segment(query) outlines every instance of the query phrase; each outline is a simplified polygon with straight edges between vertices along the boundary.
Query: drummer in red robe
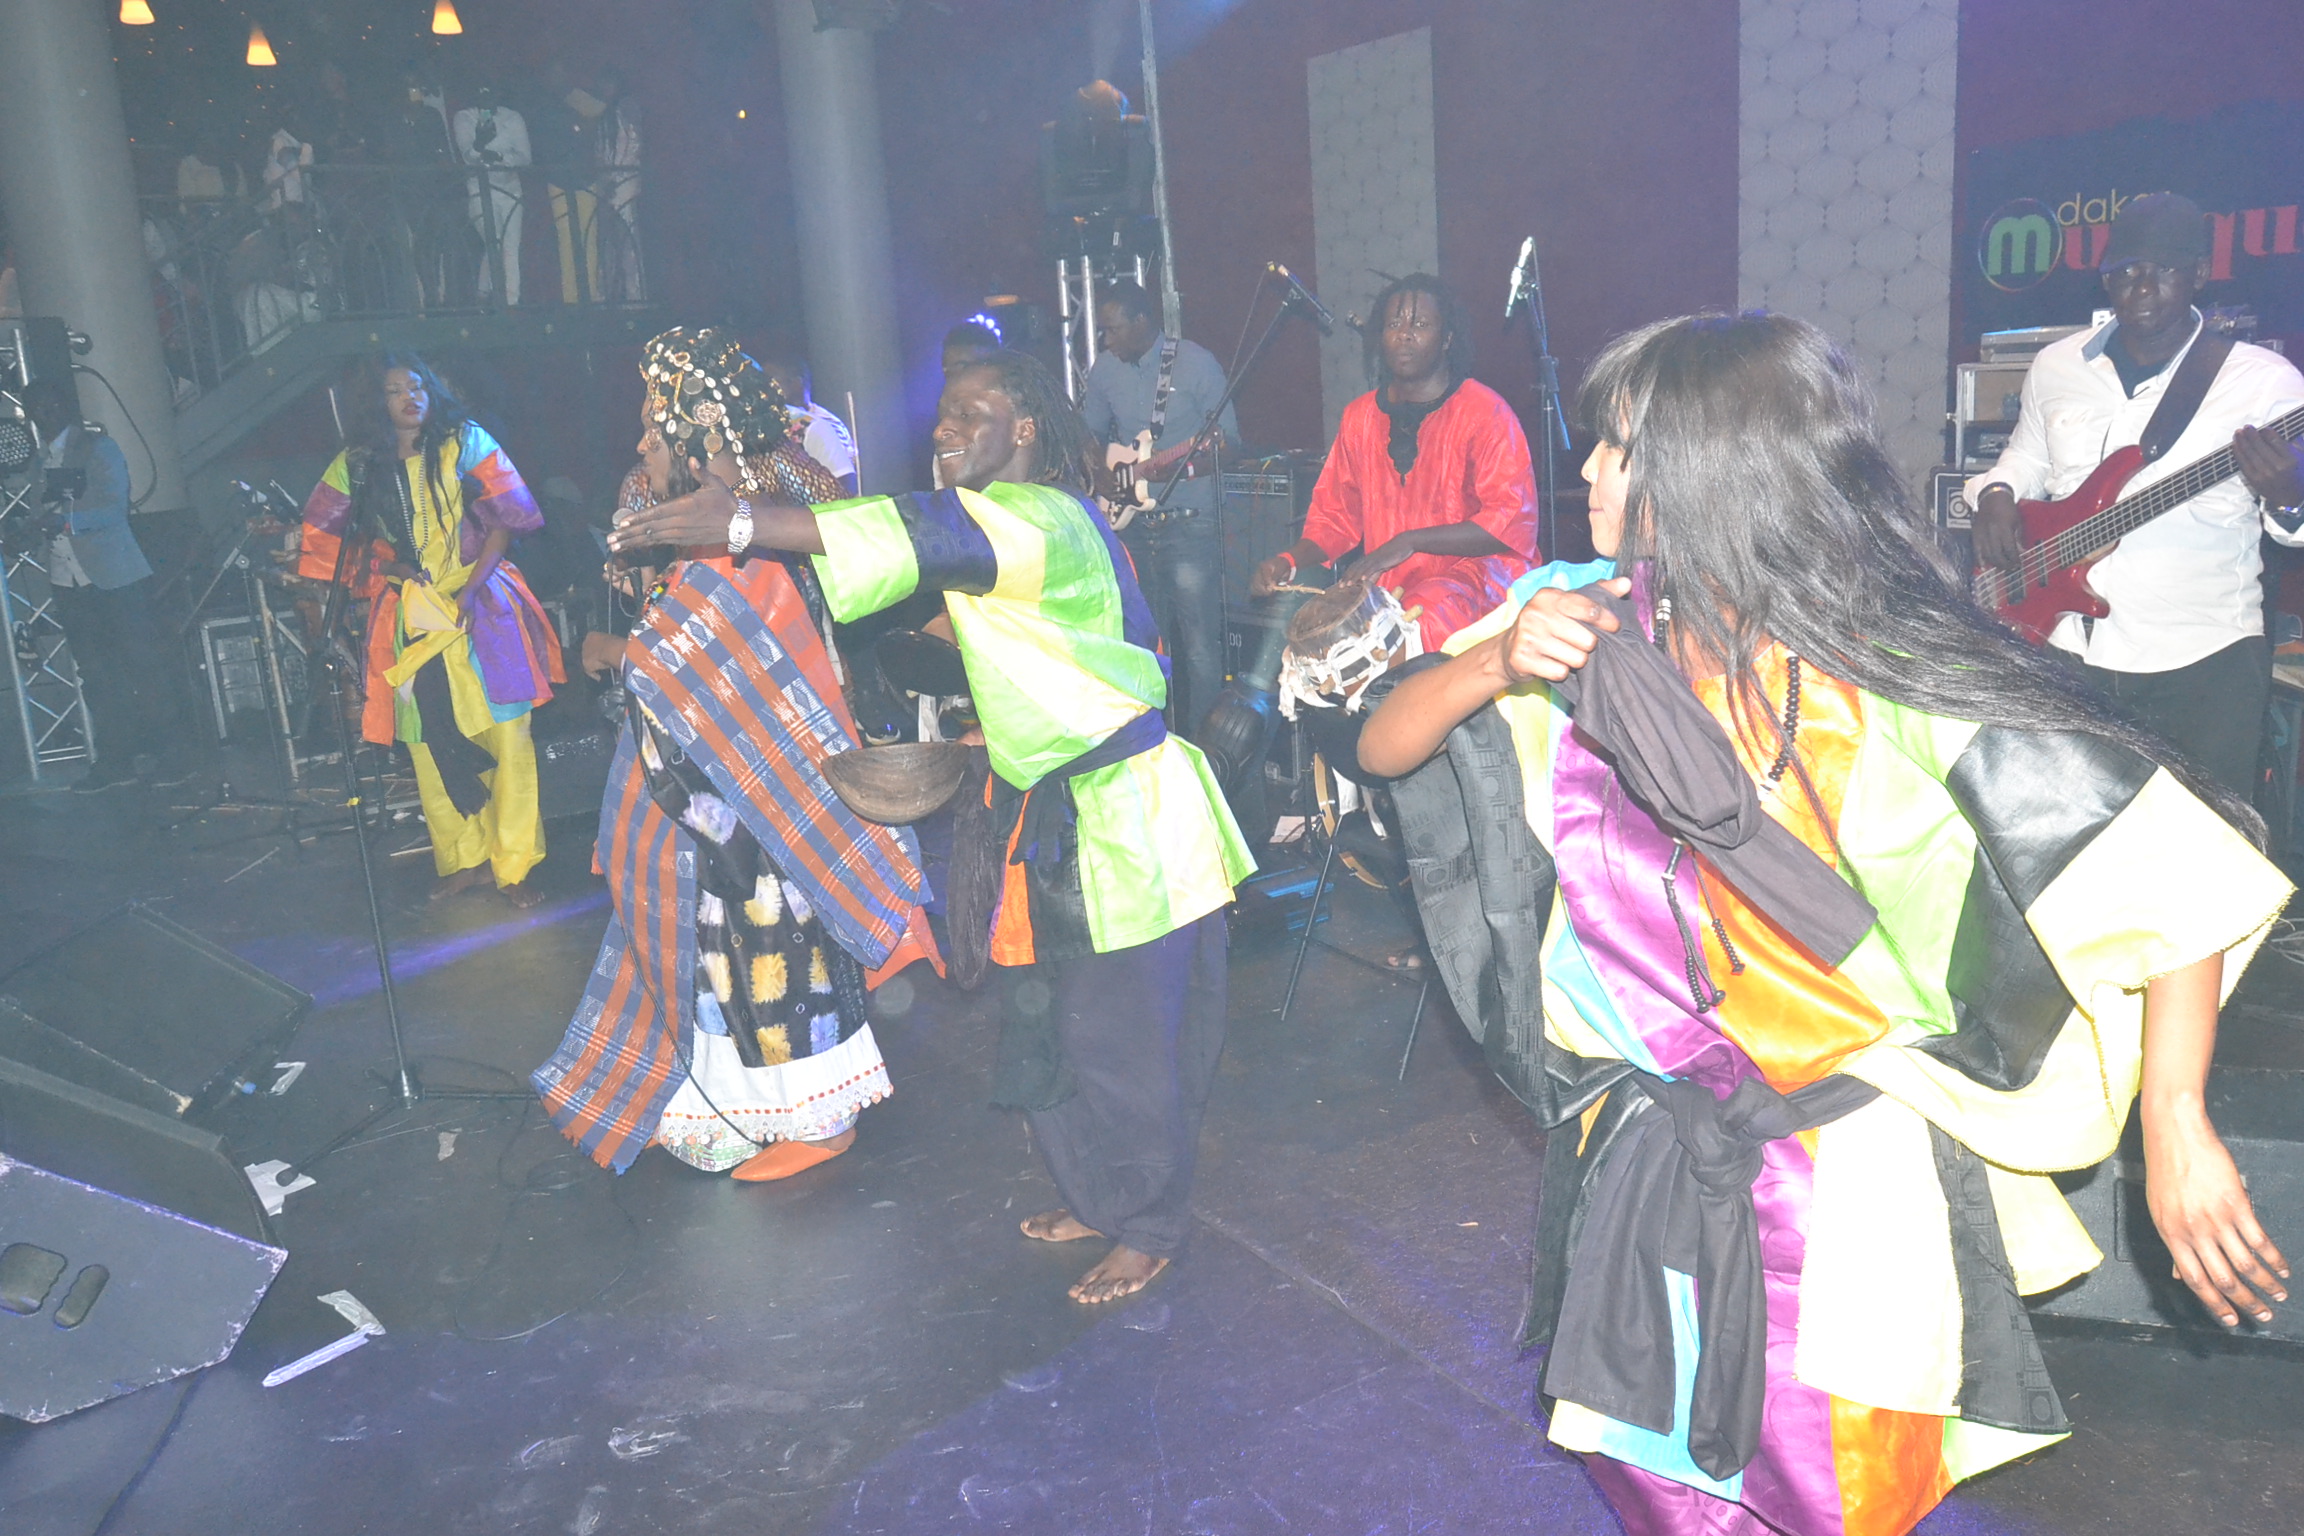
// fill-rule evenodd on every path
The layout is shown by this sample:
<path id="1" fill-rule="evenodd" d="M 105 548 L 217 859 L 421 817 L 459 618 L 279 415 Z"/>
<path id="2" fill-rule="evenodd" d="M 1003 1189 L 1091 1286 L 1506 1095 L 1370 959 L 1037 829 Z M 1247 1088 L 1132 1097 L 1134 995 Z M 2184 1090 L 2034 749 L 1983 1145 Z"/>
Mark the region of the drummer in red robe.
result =
<path id="1" fill-rule="evenodd" d="M 1251 592 L 1262 597 L 1308 564 L 1332 564 L 1354 549 L 1363 551 L 1343 572 L 1346 578 L 1375 575 L 1418 617 L 1425 651 L 1434 651 L 1448 635 L 1501 604 L 1511 583 L 1539 559 L 1537 503 L 1529 446 L 1518 419 L 1500 395 L 1466 375 L 1471 343 L 1458 304 L 1434 276 L 1415 273 L 1392 282 L 1378 297 L 1366 345 L 1377 388 L 1349 403 L 1309 506 L 1302 538 L 1257 566 Z"/>

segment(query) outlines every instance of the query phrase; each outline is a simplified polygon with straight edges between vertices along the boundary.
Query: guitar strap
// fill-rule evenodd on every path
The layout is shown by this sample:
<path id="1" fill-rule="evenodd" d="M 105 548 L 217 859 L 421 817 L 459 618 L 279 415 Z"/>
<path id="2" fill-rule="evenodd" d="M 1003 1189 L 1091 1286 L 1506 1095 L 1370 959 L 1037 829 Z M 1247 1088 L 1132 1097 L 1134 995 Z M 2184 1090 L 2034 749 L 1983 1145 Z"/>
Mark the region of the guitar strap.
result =
<path id="1" fill-rule="evenodd" d="M 2156 462 L 2176 443 L 2193 419 L 2233 347 L 2234 339 L 2226 334 L 2211 332 L 2205 326 L 2170 380 L 2160 402 L 2145 427 L 2139 441 L 2146 464 Z"/>
<path id="2" fill-rule="evenodd" d="M 1172 367 L 1178 351 L 1177 338 L 1167 337 L 1162 340 L 1159 368 L 1149 426 L 1153 444 L 1157 448 L 1165 423 L 1167 406 L 1172 390 Z"/>

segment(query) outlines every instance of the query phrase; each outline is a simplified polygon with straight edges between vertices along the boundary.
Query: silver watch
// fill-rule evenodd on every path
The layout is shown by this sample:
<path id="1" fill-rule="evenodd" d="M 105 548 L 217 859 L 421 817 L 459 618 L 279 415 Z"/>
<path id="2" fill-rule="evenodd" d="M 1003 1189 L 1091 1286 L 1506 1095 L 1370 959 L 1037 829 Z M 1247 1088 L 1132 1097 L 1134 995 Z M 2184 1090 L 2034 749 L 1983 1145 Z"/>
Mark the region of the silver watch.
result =
<path id="1" fill-rule="evenodd" d="M 731 520 L 728 537 L 728 549 L 731 556 L 741 556 L 753 541 L 755 528 L 754 517 L 751 505 L 748 500 L 738 496 L 735 501 L 736 511 Z"/>

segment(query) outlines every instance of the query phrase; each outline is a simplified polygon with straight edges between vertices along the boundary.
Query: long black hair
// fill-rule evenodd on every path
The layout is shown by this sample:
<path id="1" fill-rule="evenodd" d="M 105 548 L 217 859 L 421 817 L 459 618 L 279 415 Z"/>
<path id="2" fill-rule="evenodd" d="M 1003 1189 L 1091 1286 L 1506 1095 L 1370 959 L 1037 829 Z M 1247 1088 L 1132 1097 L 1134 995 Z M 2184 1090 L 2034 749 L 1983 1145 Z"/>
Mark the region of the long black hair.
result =
<path id="1" fill-rule="evenodd" d="M 1393 302 L 1405 294 L 1423 294 L 1432 299 L 1443 333 L 1447 337 L 1445 362 L 1452 381 L 1460 382 L 1469 377 L 1473 356 L 1472 336 L 1467 313 L 1457 296 L 1435 276 L 1425 273 L 1412 273 L 1389 282 L 1374 299 L 1369 318 L 1362 326 L 1364 360 L 1370 380 L 1379 387 L 1390 381 L 1381 338 Z"/>
<path id="2" fill-rule="evenodd" d="M 1660 322 L 1616 339 L 1593 364 L 1580 391 L 1580 409 L 1593 433 L 1626 454 L 1628 476 L 1622 567 L 1645 574 L 1692 650 L 1724 663 L 1732 716 L 1743 733 L 1766 720 L 1777 747 L 1783 730 L 1759 686 L 1755 657 L 1772 638 L 1824 672 L 1910 708 L 1996 726 L 2083 733 L 2113 741 L 2167 767 L 2236 826 L 2261 842 L 2261 822 L 2252 809 L 2193 771 L 2161 740 L 2109 714 L 2068 669 L 2023 641 L 1973 603 L 1876 437 L 1870 393 L 1851 361 L 1818 328 L 1792 317 L 1758 312 L 1701 314 Z"/>
<path id="3" fill-rule="evenodd" d="M 427 414 L 417 436 L 416 453 L 421 457 L 434 507 L 445 508 L 447 487 L 441 475 L 439 447 L 461 434 L 471 415 L 451 386 L 416 353 L 390 351 L 370 357 L 357 365 L 350 380 L 344 426 L 348 449 L 364 454 L 366 477 L 380 498 L 373 503 L 388 530 L 398 526 L 397 509 L 378 484 L 400 464 L 397 430 L 386 402 L 385 380 L 393 369 L 405 370 L 419 381 L 426 392 Z"/>
<path id="4" fill-rule="evenodd" d="M 1093 485 L 1093 468 L 1101 460 L 1102 448 L 1049 370 L 1031 355 L 1012 349 L 1002 349 L 969 363 L 966 368 L 991 370 L 1020 418 L 1030 418 L 1036 423 L 1035 478 L 1038 483 L 1061 485 L 1085 496 Z"/>

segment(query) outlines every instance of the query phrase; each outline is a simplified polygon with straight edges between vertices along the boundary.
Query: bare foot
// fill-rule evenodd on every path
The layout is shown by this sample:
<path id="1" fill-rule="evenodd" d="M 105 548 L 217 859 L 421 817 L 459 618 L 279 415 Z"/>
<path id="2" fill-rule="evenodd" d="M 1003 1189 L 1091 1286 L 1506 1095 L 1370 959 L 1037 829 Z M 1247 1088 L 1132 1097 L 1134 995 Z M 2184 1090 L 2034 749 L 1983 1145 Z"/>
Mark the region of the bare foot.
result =
<path id="1" fill-rule="evenodd" d="M 1082 1223 L 1067 1210 L 1060 1208 L 1030 1217 L 1020 1224 L 1022 1232 L 1029 1238 L 1046 1242 L 1067 1242 L 1102 1236 L 1098 1232 Z"/>
<path id="2" fill-rule="evenodd" d="M 455 872 L 440 879 L 430 893 L 429 899 L 437 901 L 451 897 L 473 888 L 490 877 L 487 869 L 482 865 Z"/>
<path id="3" fill-rule="evenodd" d="M 1106 1257 L 1084 1275 L 1067 1293 L 1076 1301 L 1087 1304 L 1101 1304 L 1138 1293 L 1169 1266 L 1169 1258 L 1146 1255 L 1123 1244 L 1116 1245 Z"/>
<path id="4" fill-rule="evenodd" d="M 500 888 L 515 908 L 526 910 L 534 908 L 544 900 L 544 892 L 523 882 Z"/>

